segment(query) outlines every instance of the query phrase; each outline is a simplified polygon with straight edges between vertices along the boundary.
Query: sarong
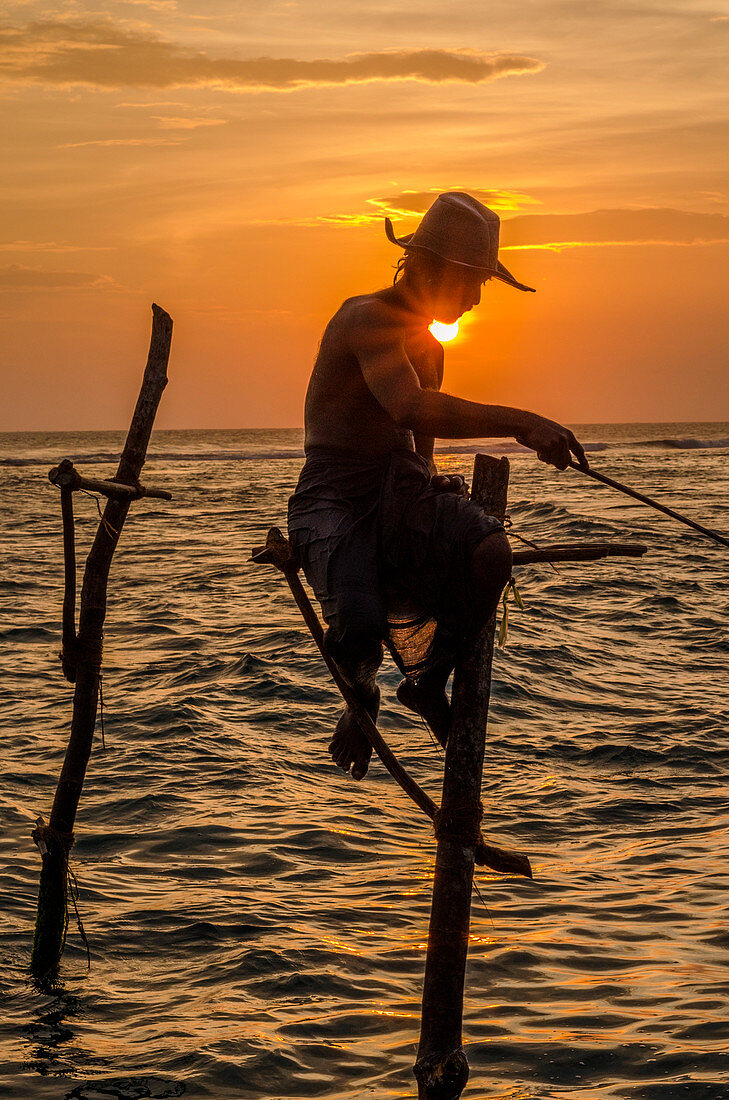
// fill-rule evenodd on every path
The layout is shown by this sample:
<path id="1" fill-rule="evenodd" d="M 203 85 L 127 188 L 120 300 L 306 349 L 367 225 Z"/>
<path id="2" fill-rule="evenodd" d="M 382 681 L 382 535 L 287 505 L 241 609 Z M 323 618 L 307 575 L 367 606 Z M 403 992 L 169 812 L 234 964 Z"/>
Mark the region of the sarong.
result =
<path id="1" fill-rule="evenodd" d="M 327 642 L 332 654 L 360 651 L 373 643 L 385 642 L 402 673 L 415 681 L 426 670 L 453 656 L 471 618 L 469 587 L 471 556 L 485 537 L 504 528 L 501 522 L 462 495 L 432 486 L 428 463 L 414 451 L 398 450 L 381 455 L 367 455 L 327 448 L 310 448 L 295 491 L 288 503 L 289 542 L 322 608 L 327 628 Z"/>

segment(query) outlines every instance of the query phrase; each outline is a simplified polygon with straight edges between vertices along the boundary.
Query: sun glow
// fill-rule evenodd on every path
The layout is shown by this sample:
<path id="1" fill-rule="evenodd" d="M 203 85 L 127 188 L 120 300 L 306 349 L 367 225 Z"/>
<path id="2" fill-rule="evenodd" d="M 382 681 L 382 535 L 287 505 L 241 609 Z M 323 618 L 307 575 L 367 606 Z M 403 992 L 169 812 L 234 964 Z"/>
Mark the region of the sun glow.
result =
<path id="1" fill-rule="evenodd" d="M 445 324 L 434 320 L 428 329 L 438 341 L 442 343 L 448 342 L 455 338 L 459 330 L 458 320 L 452 324 Z"/>

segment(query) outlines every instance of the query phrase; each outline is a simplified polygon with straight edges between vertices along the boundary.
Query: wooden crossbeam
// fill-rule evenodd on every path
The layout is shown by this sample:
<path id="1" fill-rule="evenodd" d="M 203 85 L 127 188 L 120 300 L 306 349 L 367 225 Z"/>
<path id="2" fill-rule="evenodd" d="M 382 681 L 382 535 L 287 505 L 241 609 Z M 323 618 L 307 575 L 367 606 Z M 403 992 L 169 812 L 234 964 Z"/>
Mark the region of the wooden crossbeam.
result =
<path id="1" fill-rule="evenodd" d="M 167 490 L 148 488 L 137 482 L 130 484 L 115 480 L 104 480 L 82 476 L 69 459 L 64 459 L 58 466 L 51 469 L 48 476 L 51 483 L 62 489 L 67 488 L 72 491 L 81 490 L 98 493 L 112 499 L 129 501 L 144 497 L 168 500 L 172 500 L 172 494 Z"/>

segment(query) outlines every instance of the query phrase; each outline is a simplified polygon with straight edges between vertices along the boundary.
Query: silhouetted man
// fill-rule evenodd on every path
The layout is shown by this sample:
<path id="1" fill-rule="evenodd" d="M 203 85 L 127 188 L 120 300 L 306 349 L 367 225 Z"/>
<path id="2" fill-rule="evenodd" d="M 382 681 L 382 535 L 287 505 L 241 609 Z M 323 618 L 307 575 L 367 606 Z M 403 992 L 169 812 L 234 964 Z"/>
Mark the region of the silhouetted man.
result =
<path id="1" fill-rule="evenodd" d="M 489 619 L 511 574 L 511 551 L 502 523 L 468 500 L 461 479 L 437 475 L 433 459 L 434 438 L 510 437 L 535 450 L 542 460 L 564 470 L 573 455 L 586 467 L 584 451 L 570 430 L 531 412 L 468 401 L 442 392 L 443 348 L 428 330 L 434 318 L 448 325 L 479 304 L 483 284 L 494 277 L 527 292 L 498 260 L 499 217 L 466 193 L 440 194 L 411 235 L 398 239 L 386 218 L 388 239 L 404 249 L 393 286 L 346 300 L 326 327 L 308 388 L 305 410 L 305 464 L 288 508 L 290 542 L 321 605 L 327 627 L 327 645 L 343 674 L 375 719 L 380 699 L 376 679 L 385 640 L 405 677 L 396 694 L 403 704 L 422 715 L 443 745 L 448 736 L 449 704 L 445 689 L 460 646 Z M 371 749 L 347 707 L 340 718 L 329 750 L 336 764 L 359 780 L 367 772 Z"/>

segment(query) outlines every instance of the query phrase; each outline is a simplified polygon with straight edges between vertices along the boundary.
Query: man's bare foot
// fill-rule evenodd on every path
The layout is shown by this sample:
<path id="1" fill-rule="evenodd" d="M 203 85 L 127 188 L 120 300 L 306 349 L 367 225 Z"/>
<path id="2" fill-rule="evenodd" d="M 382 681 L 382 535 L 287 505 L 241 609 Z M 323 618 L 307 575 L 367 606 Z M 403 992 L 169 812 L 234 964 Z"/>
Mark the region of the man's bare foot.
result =
<path id="1" fill-rule="evenodd" d="M 353 779 L 360 780 L 366 775 L 373 750 L 359 726 L 351 708 L 347 707 L 342 714 L 337 724 L 334 736 L 329 746 L 329 751 L 335 764 L 345 772 L 351 772 Z M 375 722 L 379 708 L 380 694 L 379 689 L 375 687 L 375 692 L 369 697 L 365 704 L 367 710 Z"/>
<path id="2" fill-rule="evenodd" d="M 399 685 L 396 693 L 399 700 L 403 705 L 423 718 L 441 745 L 446 746 L 450 722 L 450 704 L 445 692 L 445 683 L 440 679 L 420 679 L 417 684 L 405 678 Z"/>

